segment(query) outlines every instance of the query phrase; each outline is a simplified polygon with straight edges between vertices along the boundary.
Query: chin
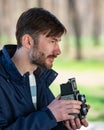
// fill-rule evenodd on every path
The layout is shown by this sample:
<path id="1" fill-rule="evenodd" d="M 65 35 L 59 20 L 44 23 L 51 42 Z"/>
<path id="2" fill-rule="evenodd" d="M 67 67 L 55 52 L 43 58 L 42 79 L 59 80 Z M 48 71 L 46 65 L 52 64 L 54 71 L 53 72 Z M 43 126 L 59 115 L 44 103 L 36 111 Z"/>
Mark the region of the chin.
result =
<path id="1" fill-rule="evenodd" d="M 45 65 L 41 64 L 39 66 L 43 67 L 41 68 L 51 69 L 52 67 L 52 65 L 44 64 Z"/>
<path id="2" fill-rule="evenodd" d="M 53 65 L 52 64 L 50 65 L 46 65 L 47 70 L 48 69 L 51 69 Z"/>

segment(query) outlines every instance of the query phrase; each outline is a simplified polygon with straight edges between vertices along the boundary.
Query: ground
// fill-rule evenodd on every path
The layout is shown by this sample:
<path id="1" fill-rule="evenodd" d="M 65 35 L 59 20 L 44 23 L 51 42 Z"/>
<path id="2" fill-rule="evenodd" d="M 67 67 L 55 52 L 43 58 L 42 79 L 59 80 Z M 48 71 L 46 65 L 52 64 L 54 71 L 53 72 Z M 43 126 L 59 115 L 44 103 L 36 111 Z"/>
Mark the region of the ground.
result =
<path id="1" fill-rule="evenodd" d="M 67 82 L 68 79 L 74 77 L 76 78 L 77 84 L 80 84 L 82 86 L 90 86 L 88 87 L 92 86 L 90 87 L 99 86 L 103 86 L 104 84 L 104 71 L 95 72 L 91 71 L 93 72 L 89 71 L 79 72 L 70 71 L 66 71 L 58 70 L 57 73 L 58 71 L 58 76 L 55 81 L 56 82 L 59 84 L 64 83 L 62 82 Z"/>

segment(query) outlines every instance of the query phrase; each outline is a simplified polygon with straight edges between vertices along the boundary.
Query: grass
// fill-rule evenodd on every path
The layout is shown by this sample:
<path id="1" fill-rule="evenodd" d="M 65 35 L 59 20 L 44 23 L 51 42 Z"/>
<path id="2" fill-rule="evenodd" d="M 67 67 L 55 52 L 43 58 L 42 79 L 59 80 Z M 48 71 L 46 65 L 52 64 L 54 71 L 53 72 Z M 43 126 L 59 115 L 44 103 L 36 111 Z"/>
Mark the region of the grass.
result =
<path id="1" fill-rule="evenodd" d="M 104 70 L 104 60 L 82 60 L 80 61 L 68 59 L 70 60 L 68 60 L 64 58 L 64 59 L 60 57 L 55 61 L 54 65 L 54 69 L 69 70 L 84 71 L 87 69 L 87 70 L 96 71 Z"/>
<path id="2" fill-rule="evenodd" d="M 92 105 L 91 106 L 91 110 L 90 108 L 88 119 L 91 121 L 104 121 L 104 109 L 103 111 L 104 103 L 104 98 L 103 97 L 104 93 L 103 95 L 104 90 L 104 86 L 95 86 L 95 88 L 90 88 L 92 87 L 88 88 L 87 86 L 83 88 L 82 86 L 79 86 L 79 91 L 80 89 L 82 94 L 83 92 L 86 96 L 88 104 Z"/>
<path id="3" fill-rule="evenodd" d="M 79 83 L 78 85 L 78 89 L 79 89 L 81 94 L 85 94 L 86 95 L 87 103 L 91 105 L 91 108 L 88 114 L 87 119 L 90 121 L 104 121 L 104 109 L 103 111 L 104 107 L 104 86 L 96 86 L 92 87 L 90 86 L 86 86 L 82 87 Z M 62 69 L 60 70 L 66 70 L 64 71 L 71 69 L 69 70 L 73 70 L 77 72 L 78 70 L 78 72 L 83 71 L 90 70 L 94 72 L 97 72 L 94 74 L 98 74 L 96 73 L 100 71 L 102 71 L 100 72 L 104 71 L 104 61 L 102 60 L 103 61 L 91 60 L 84 60 L 80 61 L 61 59 L 60 58 L 55 62 L 54 66 L 55 65 L 54 69 L 58 70 Z M 50 88 L 55 96 L 58 96 L 56 95 L 60 94 L 60 88 L 58 84 L 54 83 L 50 86 Z"/>

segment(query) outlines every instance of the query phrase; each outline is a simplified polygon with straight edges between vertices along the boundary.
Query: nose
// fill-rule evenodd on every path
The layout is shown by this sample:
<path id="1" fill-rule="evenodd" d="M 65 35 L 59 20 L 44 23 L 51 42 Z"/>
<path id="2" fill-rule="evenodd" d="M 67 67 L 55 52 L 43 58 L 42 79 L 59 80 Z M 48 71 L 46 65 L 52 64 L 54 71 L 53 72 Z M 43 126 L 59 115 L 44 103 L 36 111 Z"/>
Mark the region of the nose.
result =
<path id="1" fill-rule="evenodd" d="M 60 55 L 61 54 L 61 50 L 58 43 L 55 45 L 55 55 Z"/>

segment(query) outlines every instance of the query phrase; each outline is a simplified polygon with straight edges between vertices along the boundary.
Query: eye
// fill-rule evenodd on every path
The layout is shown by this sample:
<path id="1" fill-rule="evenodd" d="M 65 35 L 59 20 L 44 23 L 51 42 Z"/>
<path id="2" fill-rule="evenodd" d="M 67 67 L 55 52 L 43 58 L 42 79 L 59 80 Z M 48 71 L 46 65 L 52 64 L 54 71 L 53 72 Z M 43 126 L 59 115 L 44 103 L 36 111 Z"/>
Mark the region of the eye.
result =
<path id="1" fill-rule="evenodd" d="M 51 40 L 50 43 L 53 44 L 57 41 L 54 40 Z"/>
<path id="2" fill-rule="evenodd" d="M 56 40 L 52 40 L 51 43 L 54 43 L 55 41 Z"/>

